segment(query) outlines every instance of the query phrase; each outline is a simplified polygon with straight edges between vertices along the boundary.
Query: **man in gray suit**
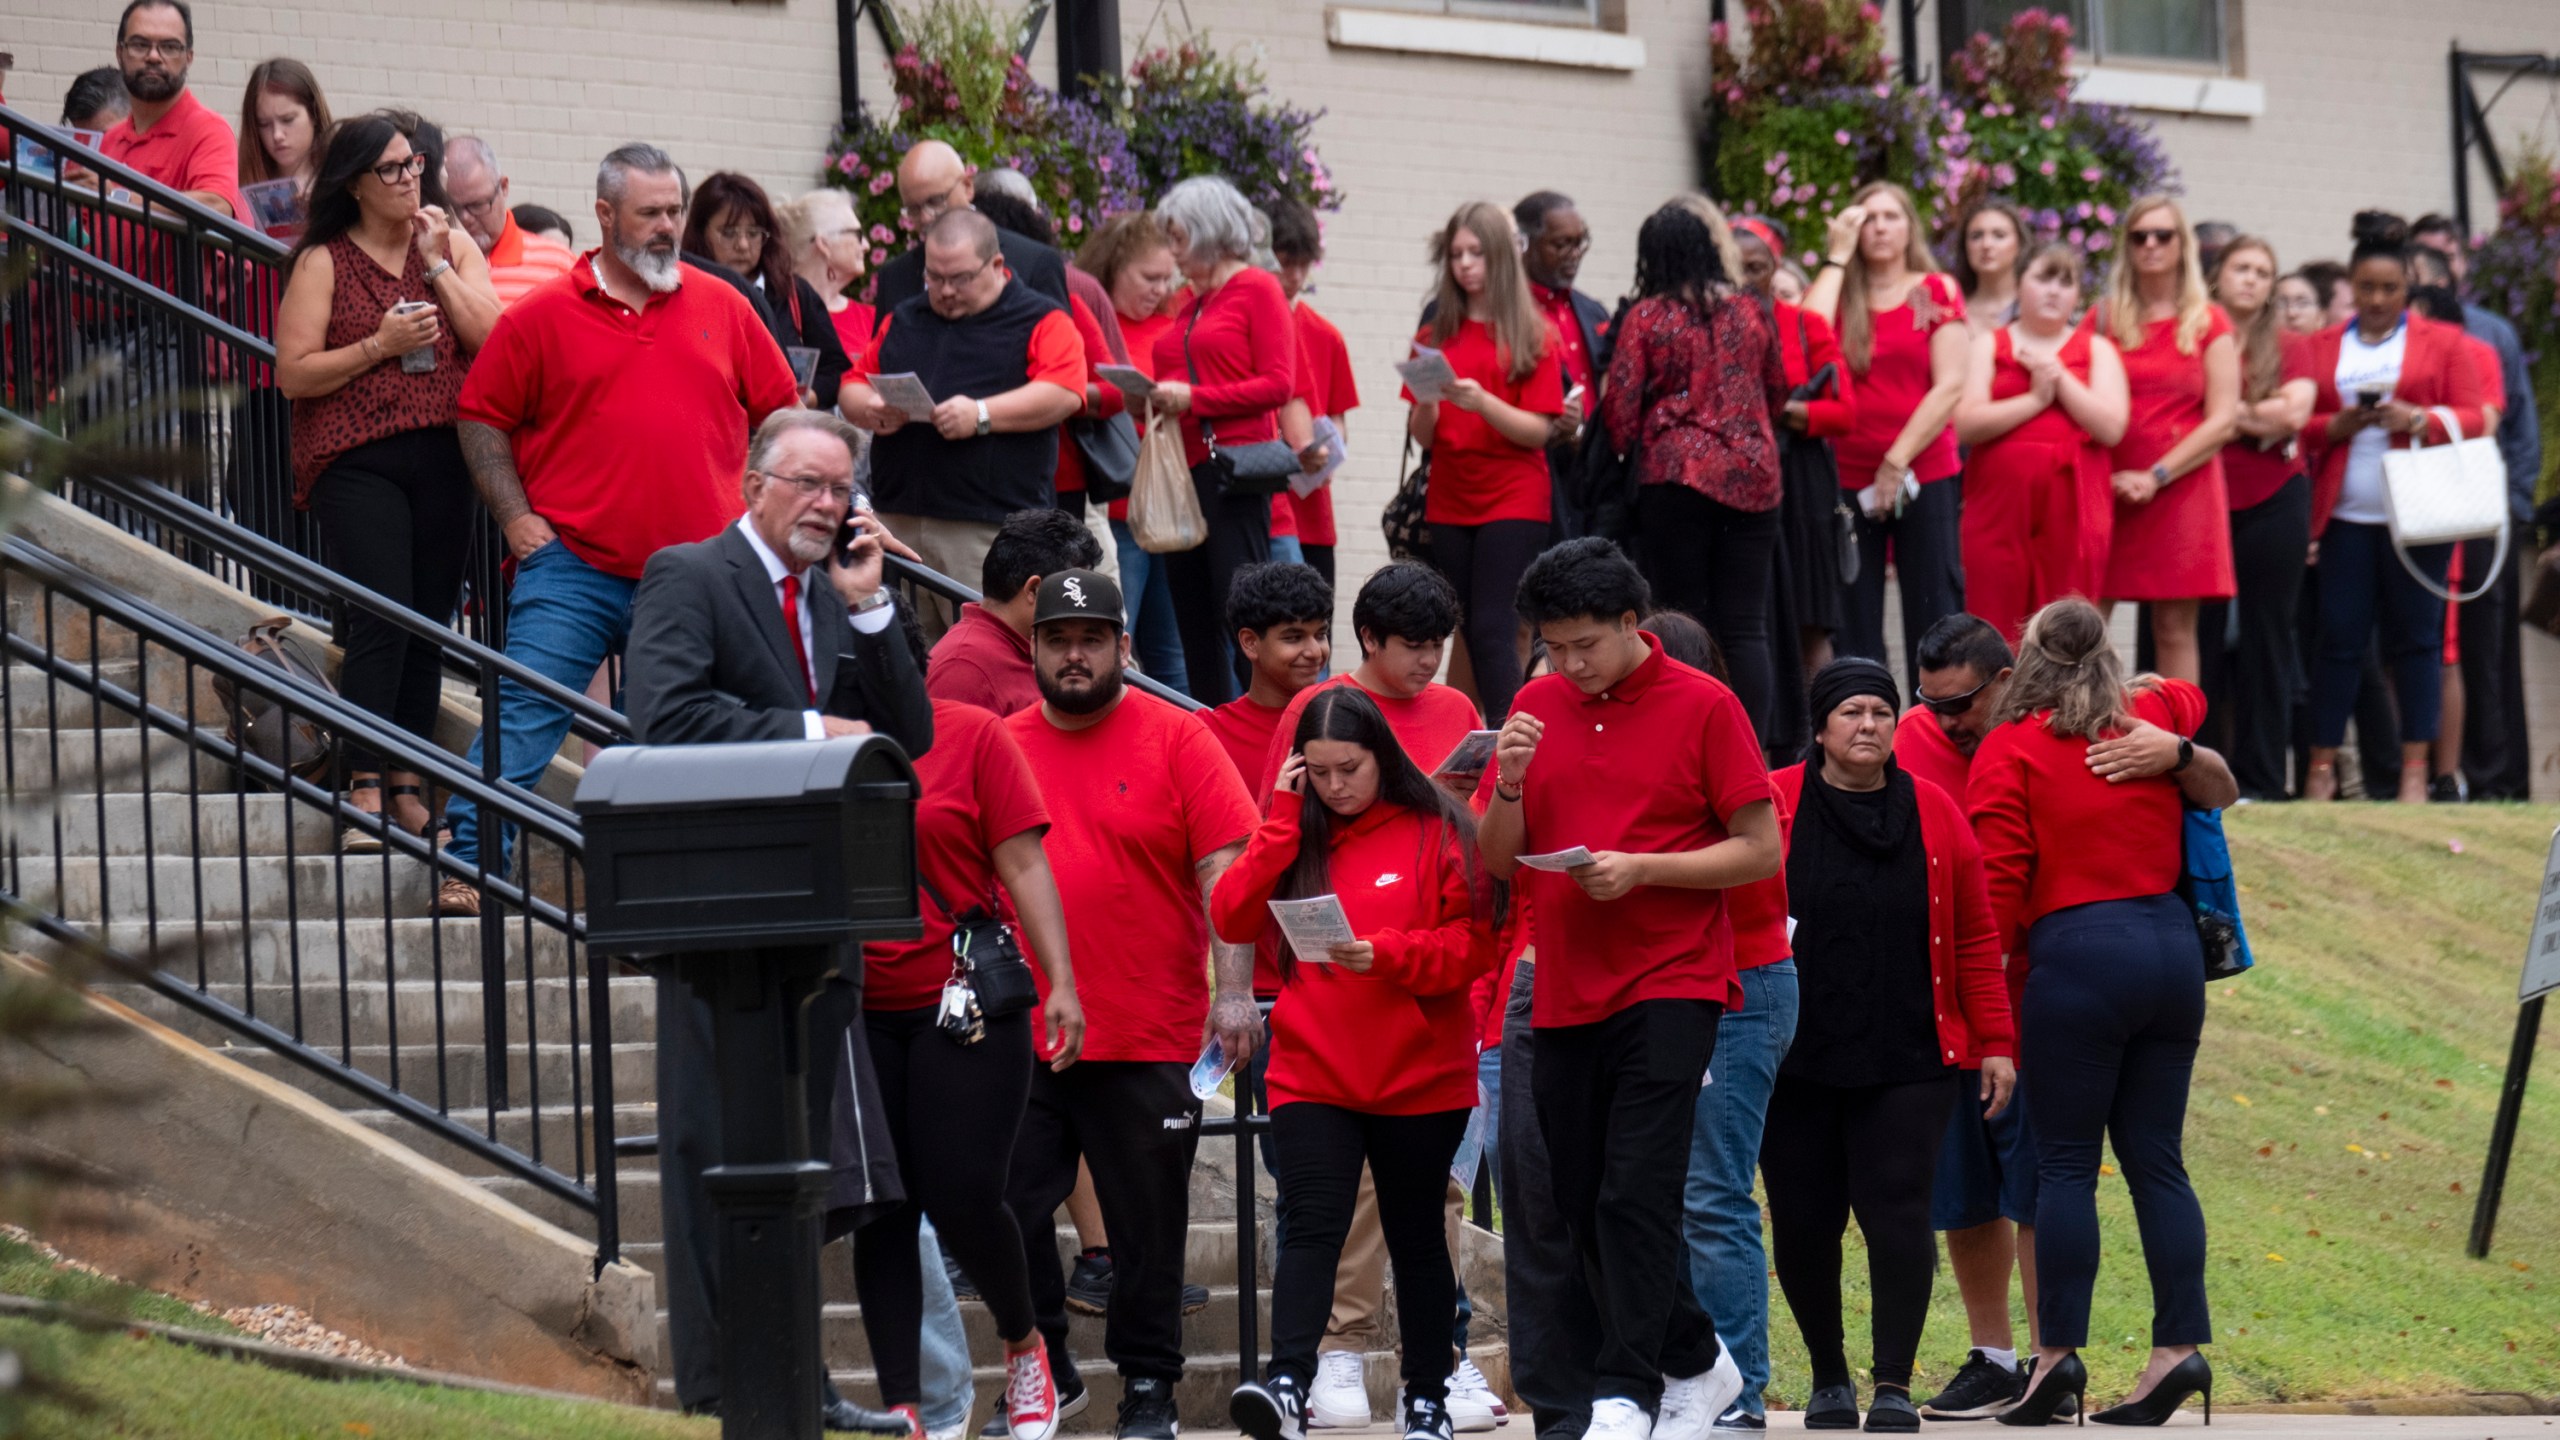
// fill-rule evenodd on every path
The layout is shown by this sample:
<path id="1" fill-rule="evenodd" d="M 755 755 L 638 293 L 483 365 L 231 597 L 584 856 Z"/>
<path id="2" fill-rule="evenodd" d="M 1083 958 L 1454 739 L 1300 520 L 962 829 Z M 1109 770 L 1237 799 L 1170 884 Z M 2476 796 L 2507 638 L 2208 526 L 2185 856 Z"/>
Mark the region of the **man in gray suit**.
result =
<path id="1" fill-rule="evenodd" d="M 815 739 L 877 731 L 919 756 L 932 742 L 931 704 L 884 581 L 884 548 L 897 545 L 853 497 L 858 433 L 830 413 L 783 409 L 756 430 L 744 482 L 745 516 L 708 540 L 661 550 L 649 560 L 635 596 L 626 674 L 630 714 L 638 741 L 655 745 Z M 691 1413 L 716 1413 L 722 1399 L 717 1326 L 717 1231 L 701 1178 L 721 1150 L 709 1008 L 687 985 L 663 976 L 657 986 L 657 1085 L 664 1269 L 679 1403 Z M 859 990 L 833 978 L 806 1009 L 811 1054 L 854 1066 L 856 1085 L 870 1081 L 858 1025 Z M 828 1386 L 821 1403 L 827 1429 L 906 1433 L 903 1419 L 853 1407 Z M 832 1129 L 833 1065 L 809 1068 L 810 1134 L 824 1144 Z M 837 543 L 850 515 L 858 532 L 848 548 Z"/>

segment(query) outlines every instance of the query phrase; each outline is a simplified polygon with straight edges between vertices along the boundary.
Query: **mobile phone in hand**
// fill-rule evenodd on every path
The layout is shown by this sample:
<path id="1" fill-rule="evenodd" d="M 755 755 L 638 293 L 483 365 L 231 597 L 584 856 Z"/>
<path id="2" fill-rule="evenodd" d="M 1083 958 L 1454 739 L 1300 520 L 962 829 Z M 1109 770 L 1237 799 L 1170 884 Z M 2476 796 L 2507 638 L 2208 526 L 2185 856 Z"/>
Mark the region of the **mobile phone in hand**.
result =
<path id="1" fill-rule="evenodd" d="M 866 530 L 860 513 L 870 504 L 867 494 L 856 489 L 848 507 L 847 516 L 837 532 L 834 548 L 834 558 L 839 564 L 848 559 L 855 543 Z"/>
<path id="2" fill-rule="evenodd" d="M 2361 387 L 2356 391 L 2360 408 L 2371 409 L 2376 408 L 2383 403 L 2385 391 L 2378 387 Z"/>

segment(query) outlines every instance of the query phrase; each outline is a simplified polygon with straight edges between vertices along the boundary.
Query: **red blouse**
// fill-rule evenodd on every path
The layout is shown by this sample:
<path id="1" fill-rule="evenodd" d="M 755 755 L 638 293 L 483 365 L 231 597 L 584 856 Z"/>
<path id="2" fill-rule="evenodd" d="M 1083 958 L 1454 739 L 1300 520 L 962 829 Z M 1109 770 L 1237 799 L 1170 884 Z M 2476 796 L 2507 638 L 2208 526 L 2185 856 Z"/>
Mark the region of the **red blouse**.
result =
<path id="1" fill-rule="evenodd" d="M 1755 299 L 1737 295 L 1720 298 L 1704 314 L 1669 296 L 1649 298 L 1634 305 L 1616 331 L 1602 413 L 1611 441 L 1632 458 L 1639 484 L 1679 484 L 1739 511 L 1764 513 L 1779 506 L 1781 482 L 1773 416 L 1783 409 L 1789 386 L 1778 342 Z"/>
<path id="2" fill-rule="evenodd" d="M 311 488 L 337 459 L 359 446 L 412 430 L 454 426 L 470 358 L 462 353 L 452 325 L 441 325 L 433 346 L 434 368 L 419 374 L 405 371 L 401 357 L 388 355 L 329 394 L 293 401 L 291 446 L 297 506 L 307 508 Z M 323 347 L 333 350 L 357 346 L 377 331 L 386 312 L 402 300 L 434 302 L 433 290 L 425 278 L 426 265 L 415 245 L 405 247 L 403 271 L 396 276 L 383 269 L 348 234 L 325 245 L 333 270 L 333 292 Z"/>
<path id="3" fill-rule="evenodd" d="M 1843 488 L 1860 490 L 1873 484 L 1875 470 L 1933 385 L 1931 341 L 1938 329 L 1965 321 L 1964 299 L 1949 276 L 1930 272 L 1912 286 L 1902 305 L 1872 313 L 1873 334 L 1868 367 L 1856 377 L 1863 391 L 1853 427 L 1835 446 Z M 1952 477 L 1962 468 L 1951 423 L 1923 448 L 1913 460 L 1910 473 L 1923 484 Z"/>
<path id="4" fill-rule="evenodd" d="M 1154 377 L 1192 384 L 1191 406 L 1181 418 L 1187 461 L 1196 467 L 1209 457 L 1200 428 L 1204 419 L 1224 447 L 1277 439 L 1277 411 L 1291 398 L 1297 384 L 1296 327 L 1276 278 L 1249 267 L 1206 296 L 1189 293 L 1169 328 L 1156 340 Z"/>

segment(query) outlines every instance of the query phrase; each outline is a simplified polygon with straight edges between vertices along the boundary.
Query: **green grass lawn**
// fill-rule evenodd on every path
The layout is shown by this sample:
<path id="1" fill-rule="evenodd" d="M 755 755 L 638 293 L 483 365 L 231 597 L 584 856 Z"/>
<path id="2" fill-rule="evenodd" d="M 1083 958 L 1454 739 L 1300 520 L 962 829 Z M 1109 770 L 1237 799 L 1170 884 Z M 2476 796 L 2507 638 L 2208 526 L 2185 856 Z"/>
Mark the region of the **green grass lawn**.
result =
<path id="1" fill-rule="evenodd" d="M 2237 1403 L 2499 1390 L 2560 1395 L 2560 1015 L 2545 1027 L 2491 1258 L 2474 1262 L 2463 1253 L 2516 1012 L 2515 991 L 2546 850 L 2560 811 L 2547 806 L 2403 807 L 2359 804 L 2245 807 L 2228 819 L 2257 969 L 2213 987 L 2187 1130 L 2187 1162 L 2208 1217 L 2217 1399 Z M 2088 1352 L 2093 1397 L 2121 1394 L 2148 1350 L 2150 1299 L 2123 1183 L 2101 1179 L 2106 1248 Z M 1941 1269 L 1916 1387 L 1924 1395 L 1964 1358 L 1967 1332 L 1951 1278 Z M 1803 1349 L 1773 1283 L 1774 1398 L 1800 1406 L 1809 1386 Z M 1852 1250 L 1850 1358 L 1865 1358 L 1863 1252 Z"/>

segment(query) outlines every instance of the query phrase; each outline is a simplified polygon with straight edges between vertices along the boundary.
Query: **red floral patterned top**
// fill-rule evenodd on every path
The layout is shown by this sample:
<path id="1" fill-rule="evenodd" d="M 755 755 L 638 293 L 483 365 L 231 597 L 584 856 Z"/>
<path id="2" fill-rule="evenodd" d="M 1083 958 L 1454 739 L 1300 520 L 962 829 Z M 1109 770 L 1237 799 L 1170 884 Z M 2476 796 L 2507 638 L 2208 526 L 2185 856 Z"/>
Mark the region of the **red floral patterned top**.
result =
<path id="1" fill-rule="evenodd" d="M 339 457 L 362 445 L 411 430 L 454 426 L 469 359 L 462 352 L 449 322 L 439 329 L 433 369 L 419 374 L 405 371 L 400 356 L 389 355 L 327 395 L 293 401 L 291 446 L 298 508 L 307 508 L 312 487 Z M 347 235 L 326 245 L 333 266 L 333 297 L 323 348 L 338 349 L 360 344 L 379 328 L 384 313 L 401 300 L 435 301 L 425 276 L 426 266 L 415 246 L 407 247 L 402 275 L 392 276 Z"/>
<path id="2" fill-rule="evenodd" d="M 1738 294 L 1720 299 L 1702 313 L 1675 299 L 1657 296 L 1637 303 L 1616 330 L 1602 415 L 1613 442 L 1632 457 L 1638 484 L 1680 484 L 1739 511 L 1773 511 L 1780 502 L 1780 470 L 1773 415 L 1782 409 L 1789 391 L 1777 340 L 1756 301 Z"/>

